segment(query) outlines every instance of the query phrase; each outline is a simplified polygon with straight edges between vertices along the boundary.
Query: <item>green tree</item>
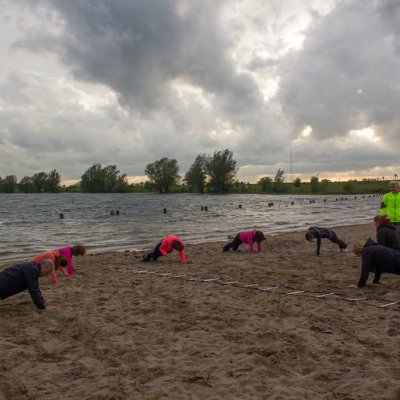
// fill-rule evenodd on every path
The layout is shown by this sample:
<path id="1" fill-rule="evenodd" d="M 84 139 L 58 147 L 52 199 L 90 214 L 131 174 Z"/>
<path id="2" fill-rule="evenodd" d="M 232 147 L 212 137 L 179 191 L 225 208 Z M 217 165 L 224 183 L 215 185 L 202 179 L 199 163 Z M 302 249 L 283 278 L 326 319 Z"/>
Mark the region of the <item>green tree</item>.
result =
<path id="1" fill-rule="evenodd" d="M 310 181 L 310 185 L 311 191 L 312 192 L 314 193 L 318 191 L 319 187 L 319 180 L 318 176 L 312 176 Z"/>
<path id="2" fill-rule="evenodd" d="M 161 159 L 147 165 L 145 170 L 145 174 L 149 177 L 150 182 L 154 183 L 155 186 L 160 193 L 169 193 L 172 186 L 177 183 L 180 178 L 178 174 L 179 168 L 176 160 L 165 157 Z"/>
<path id="3" fill-rule="evenodd" d="M 18 189 L 22 192 L 26 193 L 30 193 L 35 192 L 35 187 L 32 176 L 30 177 L 26 176 L 22 178 L 18 184 Z"/>
<path id="4" fill-rule="evenodd" d="M 46 188 L 47 191 L 54 193 L 59 191 L 60 187 L 61 179 L 61 175 L 54 169 L 47 175 Z"/>
<path id="5" fill-rule="evenodd" d="M 120 172 L 115 165 L 109 165 L 103 168 L 100 164 L 94 164 L 82 175 L 80 183 L 81 187 L 84 192 L 98 193 L 113 192 L 124 192 L 128 191 L 128 183 L 126 179 L 126 174 L 120 175 Z"/>
<path id="6" fill-rule="evenodd" d="M 263 192 L 269 192 L 267 191 L 271 190 L 272 184 L 272 178 L 267 176 L 265 177 L 260 178 L 257 184 L 260 185 L 262 193 Z"/>
<path id="7" fill-rule="evenodd" d="M 6 176 L 2 181 L 2 191 L 6 193 L 15 193 L 17 189 L 17 177 L 14 175 L 8 175 L 10 176 Z"/>
<path id="8" fill-rule="evenodd" d="M 207 176 L 209 180 L 209 185 L 210 191 L 218 193 L 224 193 L 229 191 L 236 178 L 237 169 L 236 162 L 233 158 L 233 153 L 227 149 L 223 151 L 216 151 L 212 157 L 210 155 L 207 159 L 205 169 Z"/>
<path id="9" fill-rule="evenodd" d="M 289 188 L 287 184 L 286 186 L 284 183 L 285 179 L 284 175 L 285 171 L 279 168 L 274 178 L 273 183 L 273 190 L 277 193 L 282 193 L 287 192 Z"/>
<path id="10" fill-rule="evenodd" d="M 48 176 L 47 173 L 43 172 L 39 172 L 39 173 L 34 174 L 32 178 L 34 186 L 36 192 L 42 192 L 46 190 L 47 180 Z"/>
<path id="11" fill-rule="evenodd" d="M 191 189 L 199 193 L 203 193 L 206 182 L 206 166 L 207 158 L 205 154 L 199 154 L 196 158 L 194 162 L 188 171 L 185 175 L 184 181 L 188 184 Z"/>
<path id="12" fill-rule="evenodd" d="M 300 187 L 301 185 L 301 179 L 302 178 L 298 177 L 294 180 L 293 185 L 296 187 Z"/>
<path id="13" fill-rule="evenodd" d="M 81 177 L 81 186 L 84 192 L 105 192 L 105 182 L 104 171 L 101 164 L 95 164 L 89 168 Z"/>
<path id="14" fill-rule="evenodd" d="M 274 183 L 275 183 L 279 184 L 284 183 L 285 179 L 284 175 L 285 171 L 279 168 L 274 178 Z"/>

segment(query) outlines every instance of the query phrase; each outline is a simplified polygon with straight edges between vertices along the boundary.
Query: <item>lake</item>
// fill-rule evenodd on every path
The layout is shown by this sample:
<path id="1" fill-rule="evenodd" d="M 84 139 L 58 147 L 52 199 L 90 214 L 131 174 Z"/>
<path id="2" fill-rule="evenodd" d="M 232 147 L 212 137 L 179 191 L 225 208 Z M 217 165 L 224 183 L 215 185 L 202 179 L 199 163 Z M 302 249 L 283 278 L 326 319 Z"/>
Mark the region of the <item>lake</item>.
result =
<path id="1" fill-rule="evenodd" d="M 113 194 L 60 193 L 56 194 L 0 194 L 0 261 L 25 259 L 39 252 L 77 243 L 84 244 L 89 251 L 101 252 L 111 250 L 148 250 L 167 234 L 177 234 L 187 243 L 195 243 L 219 240 L 227 240 L 227 235 L 233 235 L 240 231 L 255 228 L 261 230 L 267 235 L 273 235 L 281 232 L 305 230 L 307 226 L 314 225 L 330 227 L 371 222 L 374 215 L 378 214 L 380 203 L 380 195 L 351 195 L 345 197 L 336 195 L 312 196 L 233 194 L 228 195 L 190 194 Z"/>

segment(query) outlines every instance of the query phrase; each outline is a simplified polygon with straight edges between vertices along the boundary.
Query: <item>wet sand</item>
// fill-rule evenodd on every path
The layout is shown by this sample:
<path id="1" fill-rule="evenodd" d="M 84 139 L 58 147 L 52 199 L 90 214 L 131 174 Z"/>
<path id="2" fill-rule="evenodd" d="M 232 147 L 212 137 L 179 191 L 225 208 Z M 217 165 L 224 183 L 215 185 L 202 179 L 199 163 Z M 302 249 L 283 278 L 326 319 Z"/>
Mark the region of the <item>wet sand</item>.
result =
<path id="1" fill-rule="evenodd" d="M 141 252 L 124 252 L 86 255 L 76 260 L 77 272 L 73 278 L 60 276 L 61 286 L 56 288 L 47 277 L 40 279 L 42 292 L 60 310 L 50 313 L 37 311 L 27 291 L 0 302 L 0 355 L 0 400 L 101 399 L 179 400 L 200 399 L 400 399 L 400 302 L 400 287 L 400 277 L 384 274 L 380 286 L 369 283 L 364 289 L 348 289 L 347 285 L 358 282 L 361 261 L 351 252 L 341 253 L 335 245 L 323 239 L 321 256 L 316 257 L 316 243 L 306 242 L 303 231 L 268 237 L 266 251 L 250 255 L 246 244 L 237 252 L 222 253 L 222 243 L 186 245 L 187 265 L 182 265 L 176 252 L 151 263 L 140 263 Z M 340 238 L 349 243 L 376 235 L 371 224 L 334 228 Z"/>

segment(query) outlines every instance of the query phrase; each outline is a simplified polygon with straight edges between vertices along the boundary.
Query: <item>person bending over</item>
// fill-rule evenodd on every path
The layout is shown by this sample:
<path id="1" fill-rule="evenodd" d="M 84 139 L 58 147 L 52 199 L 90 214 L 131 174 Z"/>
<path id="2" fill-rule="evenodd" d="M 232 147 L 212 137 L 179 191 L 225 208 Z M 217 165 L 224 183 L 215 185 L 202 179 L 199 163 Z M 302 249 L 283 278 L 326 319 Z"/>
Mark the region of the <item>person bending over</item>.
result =
<path id="1" fill-rule="evenodd" d="M 157 261 L 158 257 L 166 256 L 174 250 L 178 251 L 181 260 L 184 264 L 186 261 L 183 242 L 180 238 L 174 235 L 168 235 L 157 244 L 154 249 L 149 252 L 142 257 L 142 262 L 147 262 L 151 260 Z"/>
<path id="2" fill-rule="evenodd" d="M 38 281 L 39 277 L 48 276 L 54 269 L 54 264 L 51 260 L 45 259 L 40 262 L 26 262 L 14 265 L 5 269 L 0 272 L 0 299 L 3 300 L 18 293 L 28 290 L 32 300 L 38 309 L 50 311 L 56 310 L 56 307 L 48 305 L 43 298 L 40 290 Z"/>
<path id="3" fill-rule="evenodd" d="M 73 257 L 81 256 L 85 254 L 86 252 L 86 248 L 82 245 L 77 244 L 77 245 L 72 246 L 68 246 L 57 249 L 58 253 L 65 256 L 67 260 L 67 272 L 68 276 L 72 276 L 74 274 L 75 266 L 74 266 L 72 261 Z"/>
<path id="4" fill-rule="evenodd" d="M 31 257 L 28 261 L 33 262 L 39 262 L 45 259 L 49 259 L 49 260 L 53 261 L 55 268 L 51 271 L 50 275 L 52 280 L 54 284 L 59 285 L 59 281 L 55 272 L 56 269 L 61 271 L 65 276 L 67 274 L 66 273 L 64 269 L 67 265 L 67 260 L 65 256 L 60 254 L 57 250 L 53 250 L 55 251 L 47 251 L 40 253 L 36 256 L 35 257 Z"/>
<path id="5" fill-rule="evenodd" d="M 380 245 L 376 243 L 371 239 L 368 239 L 364 245 L 362 241 L 355 242 L 353 246 L 353 252 L 357 255 L 362 257 L 361 274 L 358 283 L 350 285 L 349 288 L 360 288 L 364 287 L 368 279 L 370 271 L 375 273 L 373 281 L 374 284 L 379 284 L 381 276 L 383 272 L 400 275 L 400 252 L 385 246 Z"/>
<path id="6" fill-rule="evenodd" d="M 254 243 L 257 243 L 258 252 L 262 252 L 262 241 L 266 240 L 265 236 L 261 231 L 255 230 L 250 230 L 248 231 L 243 231 L 238 233 L 233 240 L 227 244 L 223 248 L 223 252 L 228 252 L 231 248 L 235 251 L 237 251 L 239 246 L 243 243 L 248 244 L 250 253 L 254 253 Z"/>
<path id="7" fill-rule="evenodd" d="M 386 216 L 378 215 L 374 217 L 374 224 L 376 227 L 376 238 L 378 244 L 392 248 L 400 252 L 400 236 L 397 232 L 394 224 L 390 223 Z"/>
<path id="8" fill-rule="evenodd" d="M 348 250 L 348 246 L 345 242 L 338 238 L 337 234 L 332 229 L 319 227 L 314 226 L 309 228 L 305 234 L 305 238 L 310 242 L 317 238 L 317 248 L 316 255 L 319 256 L 321 247 L 321 239 L 327 239 L 336 244 L 338 244 L 340 251 L 344 252 Z"/>

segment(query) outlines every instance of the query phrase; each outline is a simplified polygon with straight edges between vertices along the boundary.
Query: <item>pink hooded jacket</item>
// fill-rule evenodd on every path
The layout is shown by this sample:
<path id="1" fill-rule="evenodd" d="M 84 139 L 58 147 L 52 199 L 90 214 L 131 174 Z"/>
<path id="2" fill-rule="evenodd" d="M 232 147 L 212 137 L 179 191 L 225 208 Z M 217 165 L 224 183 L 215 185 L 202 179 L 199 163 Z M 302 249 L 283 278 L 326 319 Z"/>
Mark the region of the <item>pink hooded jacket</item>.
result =
<path id="1" fill-rule="evenodd" d="M 257 231 L 256 229 L 252 230 L 240 232 L 239 237 L 240 240 L 245 243 L 248 244 L 250 253 L 254 253 L 254 244 L 255 240 L 254 237 Z M 258 252 L 262 252 L 262 246 L 261 242 L 257 242 Z"/>

